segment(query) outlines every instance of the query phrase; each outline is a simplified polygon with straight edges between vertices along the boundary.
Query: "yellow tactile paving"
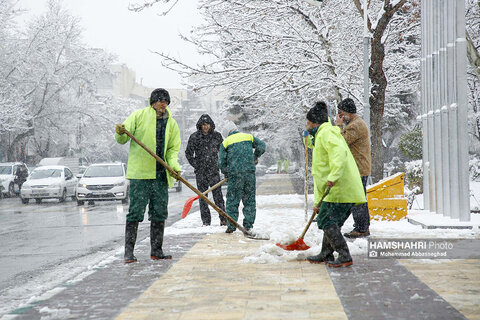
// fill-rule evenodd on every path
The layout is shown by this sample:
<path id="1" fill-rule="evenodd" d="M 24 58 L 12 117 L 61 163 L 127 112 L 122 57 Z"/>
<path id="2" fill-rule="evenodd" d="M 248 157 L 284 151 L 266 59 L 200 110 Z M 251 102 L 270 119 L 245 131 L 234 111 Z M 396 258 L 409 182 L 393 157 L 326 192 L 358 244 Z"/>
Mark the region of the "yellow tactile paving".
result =
<path id="1" fill-rule="evenodd" d="M 241 261 L 248 252 L 254 251 L 266 242 L 247 239 L 241 233 L 237 232 L 230 236 L 225 233 L 208 235 L 198 243 L 164 275 L 159 279 L 117 317 L 118 320 L 131 319 L 209 319 L 325 319 L 347 319 L 339 299 L 324 265 L 314 265 L 303 261 L 272 264 L 246 264 Z"/>
<path id="2" fill-rule="evenodd" d="M 399 260 L 407 269 L 460 312 L 468 319 L 475 320 L 480 320 L 480 259 L 462 260 L 458 260 L 435 260 L 434 263 L 421 260 Z"/>

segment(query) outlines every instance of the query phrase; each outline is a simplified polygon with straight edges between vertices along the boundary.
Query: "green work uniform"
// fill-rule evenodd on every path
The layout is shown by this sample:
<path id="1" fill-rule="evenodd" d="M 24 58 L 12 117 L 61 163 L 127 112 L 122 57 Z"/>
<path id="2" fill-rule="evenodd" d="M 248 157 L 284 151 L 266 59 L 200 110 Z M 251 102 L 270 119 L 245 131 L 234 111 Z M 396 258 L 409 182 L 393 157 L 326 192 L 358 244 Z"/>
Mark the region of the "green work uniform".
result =
<path id="1" fill-rule="evenodd" d="M 265 151 L 266 146 L 264 142 L 250 134 L 233 131 L 222 143 L 219 150 L 218 161 L 219 167 L 223 174 L 228 177 L 228 183 L 226 207 L 227 214 L 237 222 L 239 213 L 238 208 L 241 199 L 244 206 L 243 211 L 244 216 L 243 225 L 246 229 L 252 228 L 255 220 L 256 212 L 256 207 L 255 194 L 256 190 L 255 167 L 255 160 L 259 158 Z M 233 227 L 229 222 L 229 229 Z"/>
<path id="2" fill-rule="evenodd" d="M 127 177 L 130 181 L 130 206 L 126 221 L 143 221 L 145 209 L 148 203 L 149 221 L 162 222 L 168 218 L 168 188 L 173 186 L 174 180 L 163 167 L 157 165 L 157 161 L 139 145 L 132 140 L 130 146 L 127 173 Z M 133 112 L 124 122 L 125 128 L 147 146 L 150 150 L 154 150 L 173 170 L 180 171 L 180 166 L 178 162 L 178 153 L 181 145 L 179 128 L 176 122 L 171 116 L 171 111 L 167 107 L 165 116 L 157 120 L 156 111 L 150 106 Z M 126 134 L 121 135 L 115 134 L 116 142 L 124 144 L 130 140 Z"/>

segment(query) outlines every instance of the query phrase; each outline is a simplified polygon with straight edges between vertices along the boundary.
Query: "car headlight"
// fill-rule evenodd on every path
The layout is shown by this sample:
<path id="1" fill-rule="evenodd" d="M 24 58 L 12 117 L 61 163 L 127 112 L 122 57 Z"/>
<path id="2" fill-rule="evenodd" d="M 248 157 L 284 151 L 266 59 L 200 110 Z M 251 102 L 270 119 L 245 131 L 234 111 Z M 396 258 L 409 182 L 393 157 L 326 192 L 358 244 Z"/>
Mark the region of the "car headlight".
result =
<path id="1" fill-rule="evenodd" d="M 125 185 L 125 181 L 121 181 L 121 182 L 113 184 L 113 186 L 121 186 Z"/>
<path id="2" fill-rule="evenodd" d="M 87 185 L 82 183 L 79 183 L 77 186 L 77 187 L 82 188 L 87 188 Z"/>

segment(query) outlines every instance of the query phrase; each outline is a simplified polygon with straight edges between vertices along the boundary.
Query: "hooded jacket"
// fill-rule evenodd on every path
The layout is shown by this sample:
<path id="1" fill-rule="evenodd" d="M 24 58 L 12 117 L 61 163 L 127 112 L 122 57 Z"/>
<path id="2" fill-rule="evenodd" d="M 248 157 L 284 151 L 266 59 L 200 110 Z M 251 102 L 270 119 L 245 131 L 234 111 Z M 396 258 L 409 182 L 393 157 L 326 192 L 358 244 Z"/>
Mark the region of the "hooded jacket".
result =
<path id="1" fill-rule="evenodd" d="M 223 139 L 221 134 L 215 130 L 215 126 L 214 122 L 208 114 L 203 114 L 198 120 L 196 125 L 197 131 L 192 134 L 189 138 L 185 152 L 186 157 L 191 166 L 195 169 L 196 174 L 216 173 L 219 171 L 218 164 L 218 151 Z M 210 131 L 206 134 L 203 133 L 201 128 L 204 123 L 210 123 Z"/>
<path id="2" fill-rule="evenodd" d="M 156 133 L 157 121 L 156 110 L 149 106 L 148 107 L 134 111 L 123 123 L 126 129 L 136 137 L 150 149 L 155 152 L 156 148 Z M 149 154 L 139 145 L 135 142 L 131 141 L 130 145 L 127 170 L 127 179 L 156 179 L 156 159 Z M 171 113 L 168 106 L 165 111 L 169 113 L 165 131 L 164 156 L 165 161 L 169 167 L 176 171 L 180 171 L 181 168 L 178 162 L 178 153 L 181 145 L 180 132 L 177 122 L 171 117 Z M 119 135 L 115 132 L 115 138 L 118 143 L 123 144 L 127 143 L 130 139 L 127 134 Z M 168 186 L 172 187 L 174 183 L 174 178 L 167 174 Z"/>
<path id="3" fill-rule="evenodd" d="M 314 187 L 315 205 L 317 205 L 323 194 L 328 180 L 336 183 L 325 198 L 324 202 L 341 203 L 351 203 L 358 204 L 365 203 L 366 199 L 360 174 L 352 154 L 345 140 L 341 134 L 340 128 L 336 126 L 332 126 L 330 122 L 326 122 L 319 126 L 315 136 L 312 157 L 312 174 L 314 181 Z"/>

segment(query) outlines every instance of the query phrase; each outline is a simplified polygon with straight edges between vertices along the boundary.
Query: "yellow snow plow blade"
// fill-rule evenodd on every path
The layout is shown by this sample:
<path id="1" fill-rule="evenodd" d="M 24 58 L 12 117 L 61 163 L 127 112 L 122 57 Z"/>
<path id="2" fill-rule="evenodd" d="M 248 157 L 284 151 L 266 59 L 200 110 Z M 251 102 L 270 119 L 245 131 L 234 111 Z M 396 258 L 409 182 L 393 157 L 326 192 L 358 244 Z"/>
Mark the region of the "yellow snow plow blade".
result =
<path id="1" fill-rule="evenodd" d="M 367 198 L 370 218 L 376 220 L 382 220 L 397 221 L 407 216 L 407 200 L 404 195 L 404 173 L 398 173 L 386 178 L 373 185 L 367 186 Z"/>

